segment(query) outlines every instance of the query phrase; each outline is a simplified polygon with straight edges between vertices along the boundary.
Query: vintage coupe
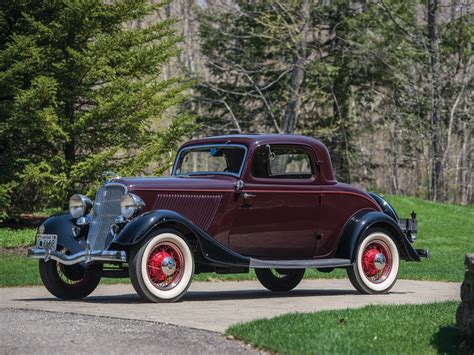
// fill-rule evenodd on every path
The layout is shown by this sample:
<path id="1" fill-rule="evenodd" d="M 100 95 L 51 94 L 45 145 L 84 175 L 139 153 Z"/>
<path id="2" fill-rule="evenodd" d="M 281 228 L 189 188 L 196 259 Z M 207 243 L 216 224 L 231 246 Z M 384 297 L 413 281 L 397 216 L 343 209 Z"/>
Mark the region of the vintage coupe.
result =
<path id="1" fill-rule="evenodd" d="M 390 204 L 377 194 L 369 193 L 336 181 L 327 148 L 319 141 L 308 137 L 293 135 L 231 135 L 192 140 L 178 150 L 171 177 L 131 178 L 112 178 L 99 188 L 94 202 L 80 193 L 70 197 L 70 212 L 49 217 L 38 229 L 35 247 L 28 250 L 28 257 L 39 258 L 39 271 L 45 287 L 54 295 L 63 299 L 78 299 L 89 295 L 97 286 L 101 277 L 129 277 L 137 293 L 146 300 L 154 302 L 174 302 L 185 294 L 195 274 L 206 272 L 227 273 L 245 273 L 254 267 L 258 280 L 268 289 L 274 291 L 289 291 L 299 284 L 307 268 L 315 268 L 322 272 L 329 272 L 336 268 L 345 268 L 354 287 L 363 294 L 385 293 L 391 289 L 397 278 L 400 260 L 419 261 L 421 256 L 427 256 L 427 251 L 412 248 L 417 228 L 414 212 L 411 219 L 400 219 Z"/>

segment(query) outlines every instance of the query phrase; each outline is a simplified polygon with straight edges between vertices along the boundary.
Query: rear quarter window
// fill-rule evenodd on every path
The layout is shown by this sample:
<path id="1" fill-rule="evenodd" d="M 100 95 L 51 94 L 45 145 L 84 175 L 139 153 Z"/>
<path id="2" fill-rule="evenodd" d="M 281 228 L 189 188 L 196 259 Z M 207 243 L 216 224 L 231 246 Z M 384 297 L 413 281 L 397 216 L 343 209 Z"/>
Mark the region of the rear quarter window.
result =
<path id="1" fill-rule="evenodd" d="M 280 179 L 309 179 L 313 176 L 313 172 L 311 155 L 308 149 L 296 147 L 275 146 L 267 145 L 258 148 L 255 153 L 252 165 L 252 175 L 257 178 Z"/>

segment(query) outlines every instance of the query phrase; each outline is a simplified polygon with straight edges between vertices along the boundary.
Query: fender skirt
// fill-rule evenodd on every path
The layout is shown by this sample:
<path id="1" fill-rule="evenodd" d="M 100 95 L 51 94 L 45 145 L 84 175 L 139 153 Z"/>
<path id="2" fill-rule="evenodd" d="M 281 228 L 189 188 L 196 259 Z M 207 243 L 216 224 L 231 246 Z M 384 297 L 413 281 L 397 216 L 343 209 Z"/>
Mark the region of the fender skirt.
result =
<path id="1" fill-rule="evenodd" d="M 250 263 L 250 259 L 235 252 L 220 243 L 191 221 L 176 212 L 168 210 L 154 210 L 146 213 L 134 219 L 125 226 L 114 239 L 109 249 L 114 247 L 114 245 L 125 246 L 132 246 L 141 242 L 147 238 L 153 230 L 163 224 L 171 223 L 181 225 L 194 234 L 198 241 L 204 258 L 208 260 L 211 264 L 218 266 L 239 266 L 248 267 Z"/>
<path id="2" fill-rule="evenodd" d="M 356 254 L 356 249 L 360 239 L 367 230 L 372 227 L 381 227 L 389 230 L 399 249 L 401 259 L 409 261 L 420 261 L 420 257 L 394 219 L 385 213 L 371 210 L 362 210 L 355 214 L 346 224 L 340 239 L 339 247 L 335 256 L 339 258 L 347 258 L 354 262 Z"/>

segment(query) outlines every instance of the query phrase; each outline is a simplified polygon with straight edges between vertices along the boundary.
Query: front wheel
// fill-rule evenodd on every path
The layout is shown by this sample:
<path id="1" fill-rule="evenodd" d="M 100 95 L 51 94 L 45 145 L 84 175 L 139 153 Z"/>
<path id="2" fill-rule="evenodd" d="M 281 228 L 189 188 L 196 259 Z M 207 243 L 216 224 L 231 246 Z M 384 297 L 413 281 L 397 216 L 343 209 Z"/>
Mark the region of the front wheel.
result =
<path id="1" fill-rule="evenodd" d="M 191 283 L 194 272 L 194 261 L 193 254 L 188 244 L 178 231 L 171 229 L 161 229 L 157 233 L 144 243 L 131 250 L 131 255 L 129 263 L 129 271 L 132 284 L 137 293 L 144 299 L 151 302 L 173 302 L 178 300 L 185 294 Z"/>
<path id="2" fill-rule="evenodd" d="M 376 294 L 387 293 L 394 285 L 397 279 L 400 261 L 398 249 L 394 241 L 388 234 L 386 230 L 378 228 L 374 228 L 367 231 L 359 243 L 357 248 L 356 257 L 353 265 L 347 268 L 348 276 L 353 286 L 360 292 L 366 294 Z"/>
<path id="3" fill-rule="evenodd" d="M 46 262 L 43 260 L 39 260 L 39 271 L 42 282 L 49 292 L 55 296 L 62 299 L 81 299 L 87 296 L 95 290 L 100 281 L 100 276 L 87 272 L 85 268 L 78 264 L 72 265 L 64 265 L 54 260 L 50 260 Z"/>
<path id="4" fill-rule="evenodd" d="M 264 269 L 256 268 L 255 271 L 257 278 L 264 287 L 271 291 L 289 291 L 296 287 L 300 282 L 303 278 L 306 269 Z"/>

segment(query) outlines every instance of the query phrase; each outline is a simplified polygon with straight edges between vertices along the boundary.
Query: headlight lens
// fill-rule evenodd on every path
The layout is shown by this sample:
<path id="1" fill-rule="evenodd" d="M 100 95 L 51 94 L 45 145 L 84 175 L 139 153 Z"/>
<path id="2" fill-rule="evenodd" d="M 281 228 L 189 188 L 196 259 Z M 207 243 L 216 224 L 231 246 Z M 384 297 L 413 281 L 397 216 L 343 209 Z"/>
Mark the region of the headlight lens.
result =
<path id="1" fill-rule="evenodd" d="M 142 210 L 145 205 L 144 201 L 138 196 L 134 194 L 130 193 L 129 193 L 122 195 L 121 202 L 121 213 L 124 218 L 128 219 L 133 217 L 137 215 Z"/>
<path id="2" fill-rule="evenodd" d="M 89 213 L 93 205 L 92 201 L 86 196 L 78 194 L 75 194 L 70 198 L 69 203 L 69 210 L 72 217 L 76 219 Z"/>

